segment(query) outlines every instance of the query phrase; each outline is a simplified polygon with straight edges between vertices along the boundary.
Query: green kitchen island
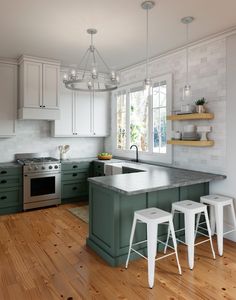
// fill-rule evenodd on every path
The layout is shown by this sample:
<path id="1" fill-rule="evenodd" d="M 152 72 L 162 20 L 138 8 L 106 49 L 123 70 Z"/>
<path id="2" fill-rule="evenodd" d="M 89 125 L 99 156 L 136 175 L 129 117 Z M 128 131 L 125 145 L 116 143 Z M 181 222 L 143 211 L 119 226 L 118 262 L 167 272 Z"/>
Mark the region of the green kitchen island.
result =
<path id="1" fill-rule="evenodd" d="M 87 245 L 91 248 L 111 266 L 117 266 L 125 263 L 127 256 L 130 235 L 134 212 L 136 210 L 152 207 L 156 207 L 170 212 L 172 203 L 178 201 L 189 199 L 195 201 L 199 201 L 201 196 L 209 194 L 209 182 L 215 180 L 221 180 L 226 176 L 213 174 L 159 166 L 137 163 L 124 163 L 122 164 L 124 174 L 100 177 L 89 178 L 89 235 L 87 239 Z M 146 240 L 146 228 L 145 224 L 137 224 L 134 242 L 138 242 L 142 240 Z M 158 228 L 159 239 L 165 241 L 167 230 L 167 226 L 163 225 Z M 183 220 L 181 216 L 175 219 L 175 230 L 183 226 Z M 146 243 L 135 246 L 139 251 L 146 254 Z M 136 259 L 138 254 L 132 253 L 131 259 Z"/>

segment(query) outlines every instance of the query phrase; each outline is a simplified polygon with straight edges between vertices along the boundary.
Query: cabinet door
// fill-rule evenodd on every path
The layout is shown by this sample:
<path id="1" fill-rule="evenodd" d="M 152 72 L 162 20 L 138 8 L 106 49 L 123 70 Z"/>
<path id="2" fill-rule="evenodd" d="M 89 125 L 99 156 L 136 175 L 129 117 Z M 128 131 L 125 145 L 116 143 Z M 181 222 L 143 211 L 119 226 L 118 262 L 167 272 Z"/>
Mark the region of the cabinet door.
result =
<path id="1" fill-rule="evenodd" d="M 109 94 L 107 93 L 95 93 L 93 101 L 93 132 L 94 136 L 108 136 L 109 134 Z"/>
<path id="2" fill-rule="evenodd" d="M 65 87 L 63 81 L 63 75 L 61 72 L 60 89 L 60 120 L 58 120 L 54 121 L 54 136 L 73 136 L 74 129 L 73 126 L 73 101 L 74 96 L 72 91 L 66 88 Z"/>
<path id="3" fill-rule="evenodd" d="M 54 65 L 47 64 L 43 64 L 43 107 L 48 108 L 56 109 L 59 108 L 59 76 L 60 78 L 59 71 L 59 67 Z"/>
<path id="4" fill-rule="evenodd" d="M 91 102 L 91 96 L 89 92 L 76 92 L 75 95 L 75 100 L 74 105 L 75 103 L 74 112 L 74 116 L 75 124 L 74 122 L 75 129 L 75 133 L 79 136 L 91 136 L 92 134 L 92 130 L 91 109 L 92 111 Z"/>
<path id="5" fill-rule="evenodd" d="M 29 107 L 34 108 L 42 106 L 42 65 L 41 63 L 33 62 L 29 62 L 25 61 L 24 64 L 24 107 Z"/>
<path id="6" fill-rule="evenodd" d="M 0 64 L 0 108 L 1 106 L 0 113 L 0 136 L 4 137 L 10 136 L 15 134 L 15 121 L 16 117 L 17 99 L 17 66 L 8 64 Z"/>

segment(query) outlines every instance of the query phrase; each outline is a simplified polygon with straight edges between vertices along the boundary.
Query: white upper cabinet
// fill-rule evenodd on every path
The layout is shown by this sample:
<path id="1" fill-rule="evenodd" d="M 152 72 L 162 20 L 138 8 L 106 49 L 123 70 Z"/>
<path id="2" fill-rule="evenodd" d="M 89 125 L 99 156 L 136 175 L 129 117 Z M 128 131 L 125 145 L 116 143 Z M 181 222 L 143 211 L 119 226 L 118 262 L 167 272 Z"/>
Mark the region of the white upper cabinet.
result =
<path id="1" fill-rule="evenodd" d="M 15 135 L 15 121 L 16 117 L 17 99 L 17 64 L 11 64 L 5 63 L 0 62 L 0 108 L 1 106 L 0 113 L 0 137 L 10 137 Z"/>
<path id="2" fill-rule="evenodd" d="M 61 116 L 60 120 L 55 120 L 57 121 L 52 122 L 52 135 L 56 137 L 68 137 L 73 136 L 74 132 L 74 122 L 73 113 L 74 103 L 73 105 L 74 99 L 74 92 L 66 88 L 63 82 L 63 74 L 61 73 L 60 85 L 59 86 L 60 100 Z"/>
<path id="3" fill-rule="evenodd" d="M 43 98 L 42 104 L 47 108 L 52 108 L 56 109 L 59 108 L 59 77 L 60 73 L 59 70 L 59 66 L 52 65 L 48 64 L 43 64 Z"/>
<path id="4" fill-rule="evenodd" d="M 78 92 L 72 91 L 66 88 L 63 83 L 63 74 L 61 71 L 60 88 L 60 99 L 61 115 L 61 119 L 54 122 L 52 122 L 52 135 L 55 137 L 104 137 L 109 135 L 109 95 L 106 93 L 99 93 L 95 94 L 94 99 L 89 92 Z"/>
<path id="5" fill-rule="evenodd" d="M 20 77 L 23 77 L 24 81 L 24 91 L 22 91 L 24 94 L 24 106 L 26 107 L 39 108 L 42 103 L 42 64 L 40 63 L 32 62 L 28 62 L 26 61 L 22 67 L 20 69 Z"/>
<path id="6" fill-rule="evenodd" d="M 109 97 L 109 93 L 96 93 L 93 102 L 93 132 L 95 136 L 108 136 L 109 134 L 109 119 L 110 121 L 109 114 L 109 109 L 110 107 L 109 102 L 110 104 Z"/>
<path id="7" fill-rule="evenodd" d="M 75 92 L 74 110 L 75 130 L 76 135 L 83 136 L 90 136 L 93 134 L 92 127 L 92 106 L 90 93 L 86 92 Z"/>
<path id="8" fill-rule="evenodd" d="M 19 108 L 18 115 L 20 119 L 29 119 L 50 120 L 54 120 L 59 119 L 60 115 L 59 106 L 59 79 L 60 69 L 59 62 L 55 61 L 43 60 L 36 58 L 23 56 L 19 59 L 20 95 Z"/>

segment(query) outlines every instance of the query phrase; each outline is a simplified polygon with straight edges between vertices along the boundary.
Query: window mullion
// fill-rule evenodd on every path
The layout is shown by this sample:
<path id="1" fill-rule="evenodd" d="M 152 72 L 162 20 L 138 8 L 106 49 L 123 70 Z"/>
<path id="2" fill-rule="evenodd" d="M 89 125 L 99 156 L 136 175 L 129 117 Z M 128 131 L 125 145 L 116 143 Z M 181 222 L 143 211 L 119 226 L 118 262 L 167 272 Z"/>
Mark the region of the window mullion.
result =
<path id="1" fill-rule="evenodd" d="M 149 138 L 148 143 L 148 152 L 152 154 L 153 152 L 153 136 L 154 132 L 153 123 L 153 93 L 147 97 L 149 97 L 149 126 L 148 124 L 149 131 L 149 135 L 148 133 Z"/>
<path id="2" fill-rule="evenodd" d="M 129 150 L 130 146 L 130 92 L 127 88 L 126 93 L 126 150 Z"/>

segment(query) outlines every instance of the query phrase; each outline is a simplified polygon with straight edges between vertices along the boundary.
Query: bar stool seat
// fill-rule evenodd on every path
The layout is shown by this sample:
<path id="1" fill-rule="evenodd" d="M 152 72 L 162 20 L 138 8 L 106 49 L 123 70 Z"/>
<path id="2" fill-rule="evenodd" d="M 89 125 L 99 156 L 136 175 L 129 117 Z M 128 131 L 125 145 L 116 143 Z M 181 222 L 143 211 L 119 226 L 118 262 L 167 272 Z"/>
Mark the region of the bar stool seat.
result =
<path id="1" fill-rule="evenodd" d="M 214 235 L 215 231 L 215 227 L 216 228 L 217 240 L 218 252 L 221 257 L 223 254 L 223 236 L 232 232 L 236 231 L 236 219 L 234 206 L 233 202 L 233 198 L 228 197 L 220 195 L 206 195 L 208 196 L 203 196 L 200 198 L 200 202 L 210 206 L 210 219 L 212 235 Z M 224 215 L 223 213 L 226 206 L 230 207 L 230 211 L 232 216 L 233 226 L 228 224 L 227 225 L 227 226 L 232 229 L 225 232 L 224 231 Z M 198 224 L 200 225 L 204 223 L 204 222 L 200 223 Z"/>
<path id="2" fill-rule="evenodd" d="M 173 219 L 176 213 L 183 213 L 184 217 L 185 227 L 175 231 L 178 232 L 185 230 L 185 242 L 178 239 L 176 240 L 188 246 L 188 263 L 191 270 L 194 266 L 194 246 L 210 241 L 211 248 L 214 260 L 215 258 L 215 254 L 212 242 L 210 225 L 207 210 L 207 206 L 201 203 L 196 202 L 189 200 L 184 200 L 182 201 L 172 203 L 172 209 Z M 195 227 L 195 222 L 196 216 L 200 216 L 202 212 L 205 217 L 206 223 L 207 225 L 208 235 L 203 234 L 202 232 L 198 232 L 198 226 Z M 198 233 L 207 237 L 205 240 L 197 243 L 195 243 L 196 233 Z M 171 232 L 168 230 L 167 243 L 168 243 Z M 164 252 L 166 252 L 166 246 Z"/>
<path id="3" fill-rule="evenodd" d="M 134 214 L 133 222 L 130 237 L 129 249 L 126 264 L 126 268 L 127 270 L 131 251 L 133 251 L 144 258 L 148 260 L 148 277 L 149 287 L 152 288 L 154 284 L 155 265 L 155 261 L 171 255 L 175 254 L 178 267 L 179 273 L 182 274 L 181 268 L 179 262 L 177 251 L 177 246 L 172 218 L 171 214 L 163 210 L 153 207 L 154 208 L 149 208 L 141 210 L 135 211 Z M 174 252 L 162 256 L 156 259 L 157 246 L 157 242 L 161 243 L 164 245 L 166 244 L 159 240 L 158 240 L 157 236 L 158 230 L 158 224 L 164 224 L 169 225 L 169 229 L 172 235 L 173 243 L 174 247 L 168 246 L 170 248 L 174 250 Z M 147 225 L 147 240 L 143 241 L 133 244 L 133 240 L 137 222 L 146 223 Z M 133 248 L 133 246 L 144 243 L 147 242 L 147 257 L 146 257 L 138 251 Z"/>

